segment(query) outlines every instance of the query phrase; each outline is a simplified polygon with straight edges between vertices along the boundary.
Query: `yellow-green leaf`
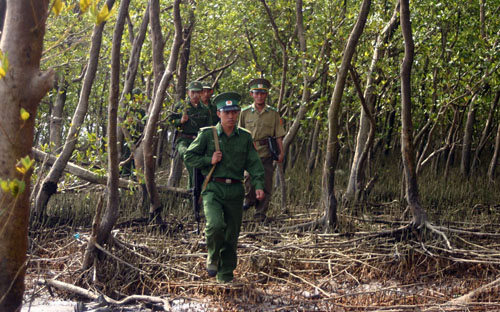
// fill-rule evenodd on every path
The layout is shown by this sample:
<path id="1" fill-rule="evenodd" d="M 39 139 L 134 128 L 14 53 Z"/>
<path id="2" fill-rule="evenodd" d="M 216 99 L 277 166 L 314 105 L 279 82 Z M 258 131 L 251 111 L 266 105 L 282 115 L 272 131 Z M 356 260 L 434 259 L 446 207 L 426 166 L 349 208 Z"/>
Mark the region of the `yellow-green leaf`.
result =
<path id="1" fill-rule="evenodd" d="M 28 119 L 29 119 L 30 115 L 29 112 L 28 112 L 23 108 L 21 108 L 20 111 L 20 115 L 22 120 L 25 121 Z"/>
<path id="2" fill-rule="evenodd" d="M 9 190 L 9 185 L 8 181 L 4 180 L 1 180 L 0 182 L 0 186 L 4 192 L 8 192 L 10 189 Z"/>
<path id="3" fill-rule="evenodd" d="M 29 170 L 32 166 L 34 164 L 35 160 L 30 158 L 28 155 L 23 158 L 20 159 L 21 163 L 26 170 Z"/>
<path id="4" fill-rule="evenodd" d="M 0 79 L 4 77 L 5 77 L 6 74 L 8 70 L 9 65 L 8 58 L 6 53 L 3 53 L 0 49 L 0 60 L 1 64 L 0 69 Z"/>
<path id="5" fill-rule="evenodd" d="M 15 179 L 14 180 L 9 182 L 9 188 L 13 196 L 15 196 L 24 192 L 25 188 L 25 182 L 21 180 Z"/>
<path id="6" fill-rule="evenodd" d="M 26 174 L 27 171 L 24 167 L 20 167 L 16 166 L 16 170 L 22 174 L 24 174 L 22 175 Z"/>
<path id="7" fill-rule="evenodd" d="M 115 5 L 111 11 L 109 11 L 107 4 L 105 4 L 102 8 L 97 15 L 96 20 L 96 24 L 98 25 L 103 22 L 106 21 L 111 17 L 115 10 L 116 6 Z"/>
<path id="8" fill-rule="evenodd" d="M 61 1 L 63 0 L 55 0 L 53 5 L 52 10 L 57 17 L 66 5 Z"/>
<path id="9" fill-rule="evenodd" d="M 80 0 L 80 8 L 82 12 L 86 12 L 86 11 L 90 5 L 91 4 L 91 0 Z"/>

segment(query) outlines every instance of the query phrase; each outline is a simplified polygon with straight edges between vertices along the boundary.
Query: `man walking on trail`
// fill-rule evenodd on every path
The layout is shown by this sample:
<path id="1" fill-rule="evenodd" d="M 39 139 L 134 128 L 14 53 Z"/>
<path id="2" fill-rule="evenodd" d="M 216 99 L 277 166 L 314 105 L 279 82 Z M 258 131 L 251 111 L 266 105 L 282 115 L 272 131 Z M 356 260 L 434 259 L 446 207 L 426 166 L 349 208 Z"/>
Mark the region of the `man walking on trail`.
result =
<path id="1" fill-rule="evenodd" d="M 195 139 L 200 128 L 212 125 L 211 124 L 210 111 L 203 105 L 200 102 L 202 91 L 202 83 L 198 81 L 193 81 L 187 86 L 189 99 L 188 103 L 178 103 L 174 111 L 169 117 L 169 121 L 176 127 L 179 132 L 177 136 L 176 149 L 180 157 L 183 157 L 188 147 L 193 141 Z M 193 168 L 185 164 L 189 177 L 188 184 L 188 188 L 193 188 Z"/>
<path id="2" fill-rule="evenodd" d="M 206 269 L 210 277 L 216 276 L 218 282 L 227 283 L 233 281 L 233 272 L 237 265 L 237 242 L 242 221 L 244 190 L 242 183 L 245 169 L 251 175 L 253 184 L 256 190 L 256 197 L 260 200 L 264 200 L 264 169 L 254 146 L 251 135 L 248 131 L 237 126 L 238 116 L 240 111 L 239 102 L 242 96 L 233 92 L 219 94 L 214 100 L 220 121 L 216 126 L 203 128 L 198 136 L 185 152 L 184 159 L 187 165 L 201 169 L 206 178 L 202 194 L 204 211 L 206 218 L 206 225 L 205 232 L 208 252 Z"/>
<path id="3" fill-rule="evenodd" d="M 211 83 L 207 82 L 203 82 L 203 88 L 201 96 L 201 100 L 204 105 L 209 109 L 212 120 L 212 125 L 216 125 L 219 121 L 219 117 L 217 115 L 217 110 L 216 105 L 212 102 L 211 98 L 214 92 Z"/>
<path id="4" fill-rule="evenodd" d="M 250 95 L 254 100 L 253 104 L 243 110 L 240 117 L 239 126 L 247 129 L 251 132 L 255 147 L 263 164 L 265 171 L 265 200 L 260 200 L 255 197 L 255 190 L 252 186 L 251 180 L 249 176 L 245 177 L 246 196 L 245 197 L 244 210 L 248 209 L 252 206 L 256 205 L 256 211 L 254 217 L 255 221 L 265 221 L 272 193 L 274 168 L 273 163 L 273 158 L 270 149 L 269 142 L 269 138 L 275 139 L 278 151 L 277 162 L 281 163 L 284 158 L 282 140 L 285 133 L 282 121 L 279 114 L 276 109 L 266 104 L 270 84 L 268 80 L 260 78 L 261 79 L 254 79 L 249 82 Z"/>

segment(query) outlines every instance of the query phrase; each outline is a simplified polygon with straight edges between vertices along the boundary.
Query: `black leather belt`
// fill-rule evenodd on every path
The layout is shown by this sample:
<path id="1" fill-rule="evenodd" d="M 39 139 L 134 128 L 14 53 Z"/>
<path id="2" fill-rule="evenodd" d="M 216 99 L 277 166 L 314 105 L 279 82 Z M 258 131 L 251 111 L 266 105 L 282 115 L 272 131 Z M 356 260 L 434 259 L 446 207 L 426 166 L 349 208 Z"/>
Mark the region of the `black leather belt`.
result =
<path id="1" fill-rule="evenodd" d="M 213 180 L 211 181 L 220 182 L 218 183 L 233 184 L 242 183 L 242 181 L 240 180 L 228 178 L 219 178 L 215 177 L 211 179 Z"/>
<path id="2" fill-rule="evenodd" d="M 184 138 L 193 139 L 193 140 L 196 139 L 197 135 L 188 134 L 180 133 L 180 137 Z"/>

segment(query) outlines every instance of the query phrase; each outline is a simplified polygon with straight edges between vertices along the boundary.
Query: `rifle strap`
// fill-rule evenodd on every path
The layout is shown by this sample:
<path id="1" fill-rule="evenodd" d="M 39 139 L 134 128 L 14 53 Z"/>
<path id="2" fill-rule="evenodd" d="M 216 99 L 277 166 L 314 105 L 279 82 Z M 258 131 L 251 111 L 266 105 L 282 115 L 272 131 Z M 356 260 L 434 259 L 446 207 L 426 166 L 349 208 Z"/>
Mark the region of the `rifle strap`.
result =
<path id="1" fill-rule="evenodd" d="M 206 177 L 202 187 L 202 192 L 206 189 L 207 185 L 211 178 L 217 164 L 214 164 Z M 217 130 L 215 126 L 212 127 L 215 147 L 216 151 L 220 151 L 219 139 L 218 138 Z M 200 198 L 201 200 L 201 195 Z"/>

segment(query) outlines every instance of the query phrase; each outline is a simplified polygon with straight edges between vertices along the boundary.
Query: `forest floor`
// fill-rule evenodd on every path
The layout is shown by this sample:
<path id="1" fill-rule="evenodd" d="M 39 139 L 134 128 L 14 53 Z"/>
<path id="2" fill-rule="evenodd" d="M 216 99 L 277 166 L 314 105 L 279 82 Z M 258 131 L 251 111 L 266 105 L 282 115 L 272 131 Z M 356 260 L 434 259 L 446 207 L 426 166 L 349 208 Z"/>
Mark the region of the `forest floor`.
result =
<path id="1" fill-rule="evenodd" d="M 314 214 L 279 215 L 265 223 L 253 222 L 249 213 L 244 216 L 238 247 L 238 266 L 235 272 L 235 281 L 230 285 L 217 284 L 205 271 L 206 248 L 203 232 L 199 235 L 193 222 L 166 217 L 166 226 L 148 225 L 141 222 L 123 222 L 113 229 L 113 243 L 102 247 L 104 251 L 89 270 L 82 270 L 83 255 L 90 236 L 90 228 L 60 226 L 34 231 L 30 234 L 30 261 L 27 269 L 24 311 L 28 311 L 29 302 L 36 300 L 30 312 L 59 311 L 54 309 L 45 310 L 38 305 L 41 301 L 73 301 L 71 311 L 337 311 L 500 311 L 500 248 L 498 223 L 484 224 L 452 224 L 416 232 L 393 231 L 406 225 L 388 216 L 339 216 L 342 228 L 337 232 L 315 229 L 303 231 L 293 227 L 317 218 Z"/>

